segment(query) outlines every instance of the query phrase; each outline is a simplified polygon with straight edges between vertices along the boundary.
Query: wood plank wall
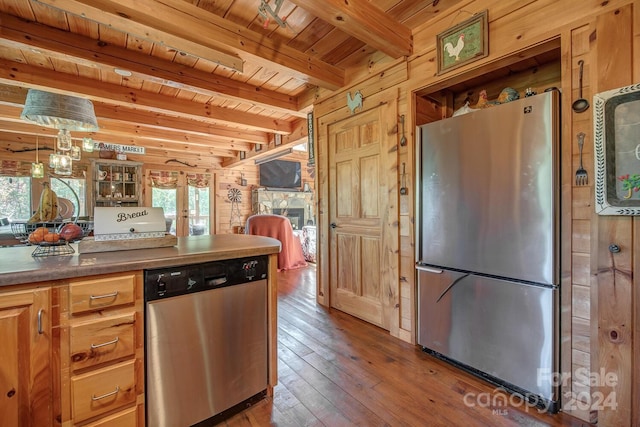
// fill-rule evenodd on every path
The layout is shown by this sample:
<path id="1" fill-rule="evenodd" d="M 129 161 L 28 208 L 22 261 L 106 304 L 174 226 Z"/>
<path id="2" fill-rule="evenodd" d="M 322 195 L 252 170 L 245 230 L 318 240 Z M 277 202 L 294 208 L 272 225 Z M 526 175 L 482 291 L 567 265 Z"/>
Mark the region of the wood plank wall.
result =
<path id="1" fill-rule="evenodd" d="M 640 0 L 538 0 L 534 1 L 464 0 L 413 31 L 414 53 L 408 59 L 409 79 L 392 87 L 379 87 L 379 91 L 398 91 L 398 113 L 406 117 L 408 146 L 399 148 L 399 166 L 405 163 L 407 176 L 414 177 L 415 124 L 428 121 L 439 113 L 435 104 L 414 95 L 418 93 L 432 93 L 491 71 L 555 40 L 560 40 L 560 78 L 555 85 L 562 89 L 562 241 L 561 245 L 562 285 L 562 350 L 561 371 L 571 375 L 571 382 L 563 388 L 565 410 L 580 418 L 606 426 L 640 425 L 640 352 L 638 348 L 640 308 L 637 279 L 631 279 L 633 271 L 640 266 L 640 252 L 634 245 L 640 245 L 639 220 L 628 218 L 607 218 L 596 215 L 593 206 L 593 168 L 592 109 L 580 114 L 571 111 L 571 102 L 578 97 L 578 59 L 585 60 L 583 97 L 590 100 L 594 93 L 639 81 L 640 72 Z M 475 13 L 487 9 L 489 18 L 489 56 L 441 76 L 436 73 L 435 49 L 436 35 Z M 400 270 L 398 280 L 401 284 L 398 337 L 415 343 L 415 311 L 413 187 L 412 182 L 409 198 L 399 200 Z M 376 53 L 346 73 L 354 84 L 376 76 L 394 61 Z M 576 138 L 578 131 L 587 134 L 583 160 L 590 176 L 588 186 L 575 186 L 575 170 L 579 162 Z M 589 383 L 589 378 L 579 377 L 576 372 L 599 374 L 601 368 L 616 375 L 621 381 L 610 387 L 599 387 Z M 332 93 L 320 91 L 317 95 L 321 105 L 342 102 L 343 91 Z M 617 398 L 618 408 L 591 406 L 600 397 L 612 394 Z M 624 251 L 612 258 L 606 247 L 615 241 Z M 450 115 L 451 107 L 439 111 Z M 452 104 L 461 102 L 450 98 Z"/>
<path id="2" fill-rule="evenodd" d="M 592 334 L 593 365 L 603 368 L 606 373 L 615 374 L 617 380 L 615 385 L 607 383 L 598 384 L 598 392 L 604 397 L 615 398 L 617 406 L 614 410 L 599 411 L 598 424 L 615 426 L 630 425 L 632 418 L 632 351 L 633 347 L 632 332 L 634 324 L 633 313 L 632 269 L 634 218 L 621 216 L 600 216 L 591 221 L 596 226 L 592 235 L 595 239 L 591 246 L 595 256 L 595 271 L 591 272 L 596 276 L 597 290 L 591 293 L 597 303 L 596 315 L 593 320 L 597 319 L 597 333 Z M 640 4 L 628 4 L 597 16 L 595 24 L 595 39 L 593 51 L 595 56 L 594 68 L 597 72 L 591 74 L 591 81 L 597 93 L 633 83 L 633 6 L 636 6 L 636 14 L 640 13 L 637 9 Z M 610 253 L 608 246 L 616 243 L 622 250 L 618 253 Z M 636 395 L 634 405 L 640 405 Z"/>
<path id="3" fill-rule="evenodd" d="M 222 169 L 216 171 L 215 199 L 216 221 L 216 234 L 224 234 L 235 233 L 239 231 L 238 227 L 244 227 L 246 220 L 252 213 L 252 190 L 259 187 L 259 170 L 257 166 L 251 165 L 247 165 L 232 169 Z M 280 159 L 301 162 L 302 183 L 308 183 L 313 191 L 315 187 L 313 176 L 314 172 L 314 168 L 308 165 L 308 156 L 307 152 L 295 152 Z M 232 205 L 228 198 L 228 191 L 232 188 L 240 189 L 242 201 L 239 205 L 240 215 L 241 221 L 232 221 Z M 241 186 L 240 183 L 243 176 L 247 181 L 247 186 Z"/>

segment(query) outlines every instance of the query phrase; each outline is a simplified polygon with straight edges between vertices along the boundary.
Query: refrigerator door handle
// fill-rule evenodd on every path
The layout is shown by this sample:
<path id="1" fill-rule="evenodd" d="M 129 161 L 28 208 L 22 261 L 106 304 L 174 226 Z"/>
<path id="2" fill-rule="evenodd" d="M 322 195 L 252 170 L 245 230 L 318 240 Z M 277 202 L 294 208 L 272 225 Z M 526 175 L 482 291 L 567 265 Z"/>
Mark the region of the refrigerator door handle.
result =
<path id="1" fill-rule="evenodd" d="M 470 274 L 471 273 L 467 273 L 463 275 L 454 280 L 441 294 L 436 301 L 436 303 L 440 301 L 444 296 L 447 293 L 458 283 L 463 279 L 469 276 Z"/>
<path id="2" fill-rule="evenodd" d="M 418 264 L 416 264 L 415 269 L 416 267 L 416 270 L 428 272 L 436 274 L 442 274 L 444 270 L 435 268 L 425 266 Z"/>

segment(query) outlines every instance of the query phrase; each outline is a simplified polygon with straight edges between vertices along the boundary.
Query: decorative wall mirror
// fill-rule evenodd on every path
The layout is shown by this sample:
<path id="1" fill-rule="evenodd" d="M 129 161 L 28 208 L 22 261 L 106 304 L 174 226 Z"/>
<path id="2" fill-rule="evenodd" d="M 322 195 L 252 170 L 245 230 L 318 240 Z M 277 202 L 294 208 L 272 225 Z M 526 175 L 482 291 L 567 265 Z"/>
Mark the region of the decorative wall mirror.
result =
<path id="1" fill-rule="evenodd" d="M 594 132 L 596 177 L 595 192 L 595 208 L 597 213 L 601 215 L 640 215 L 640 83 L 596 94 L 594 98 Z"/>

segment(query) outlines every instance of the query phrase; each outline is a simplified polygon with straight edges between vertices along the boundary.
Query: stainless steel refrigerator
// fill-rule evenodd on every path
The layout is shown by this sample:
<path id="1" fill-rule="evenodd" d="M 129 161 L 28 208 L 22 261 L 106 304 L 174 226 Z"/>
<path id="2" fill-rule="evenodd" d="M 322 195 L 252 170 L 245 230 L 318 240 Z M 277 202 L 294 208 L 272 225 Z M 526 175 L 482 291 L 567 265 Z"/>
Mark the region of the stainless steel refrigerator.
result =
<path id="1" fill-rule="evenodd" d="M 417 161 L 417 224 L 416 267 L 418 275 L 418 342 L 424 349 L 512 391 L 523 395 L 531 402 L 554 412 L 559 398 L 554 373 L 558 371 L 559 355 L 559 118 L 559 93 L 553 90 L 541 94 L 427 124 L 418 128 Z"/>

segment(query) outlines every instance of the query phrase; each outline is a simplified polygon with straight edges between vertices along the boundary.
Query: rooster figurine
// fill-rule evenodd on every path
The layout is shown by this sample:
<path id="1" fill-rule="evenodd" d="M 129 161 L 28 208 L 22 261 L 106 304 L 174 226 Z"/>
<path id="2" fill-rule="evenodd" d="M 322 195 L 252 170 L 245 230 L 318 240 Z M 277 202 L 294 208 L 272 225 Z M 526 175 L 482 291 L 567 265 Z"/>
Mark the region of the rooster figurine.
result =
<path id="1" fill-rule="evenodd" d="M 471 108 L 478 109 L 479 109 L 491 107 L 498 104 L 496 101 L 488 101 L 487 97 L 487 93 L 486 90 L 481 90 L 479 93 L 478 102 Z"/>
<path id="2" fill-rule="evenodd" d="M 447 42 L 444 46 L 444 48 L 449 56 L 451 57 L 455 57 L 455 61 L 459 61 L 459 56 L 461 52 L 464 47 L 464 33 L 461 33 L 458 38 L 457 44 L 454 47 L 451 42 Z"/>
<path id="3" fill-rule="evenodd" d="M 472 108 L 478 109 L 485 108 L 490 105 L 488 103 L 486 90 L 482 90 L 479 94 L 478 101 Z"/>

